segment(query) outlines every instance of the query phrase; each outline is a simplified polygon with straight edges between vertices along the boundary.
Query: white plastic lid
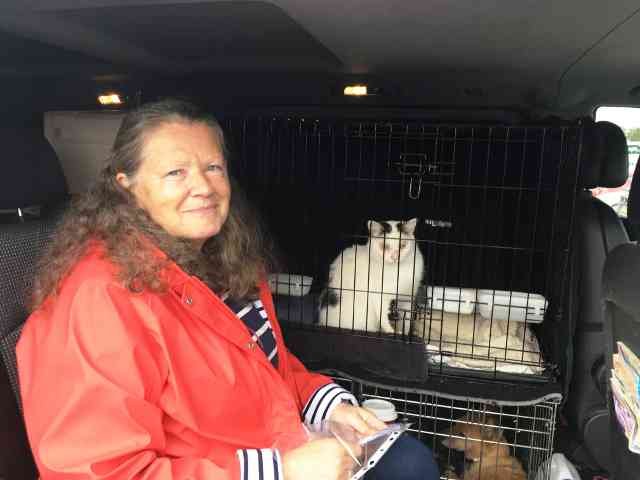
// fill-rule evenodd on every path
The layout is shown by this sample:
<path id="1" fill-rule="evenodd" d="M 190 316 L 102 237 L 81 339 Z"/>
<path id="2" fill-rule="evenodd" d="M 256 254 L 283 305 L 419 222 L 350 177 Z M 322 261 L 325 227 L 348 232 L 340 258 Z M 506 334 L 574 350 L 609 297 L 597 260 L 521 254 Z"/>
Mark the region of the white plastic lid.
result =
<path id="1" fill-rule="evenodd" d="M 396 420 L 398 416 L 395 408 L 394 404 L 388 401 L 380 399 L 369 399 L 362 402 L 362 407 L 367 409 L 371 411 L 375 414 L 377 418 L 384 422 L 390 422 Z"/>

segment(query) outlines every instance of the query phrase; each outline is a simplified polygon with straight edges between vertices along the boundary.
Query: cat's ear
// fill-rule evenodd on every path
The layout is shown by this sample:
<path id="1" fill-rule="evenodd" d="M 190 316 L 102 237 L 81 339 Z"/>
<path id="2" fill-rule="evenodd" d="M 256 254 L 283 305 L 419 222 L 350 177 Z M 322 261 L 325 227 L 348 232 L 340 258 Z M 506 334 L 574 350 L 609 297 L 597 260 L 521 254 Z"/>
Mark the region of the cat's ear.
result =
<path id="1" fill-rule="evenodd" d="M 417 224 L 418 218 L 414 218 L 402 223 L 403 224 L 403 231 L 406 233 L 414 233 Z"/>
<path id="2" fill-rule="evenodd" d="M 373 220 L 369 220 L 367 223 L 367 226 L 371 236 L 378 236 L 382 234 L 383 228 L 381 224 L 380 223 Z"/>

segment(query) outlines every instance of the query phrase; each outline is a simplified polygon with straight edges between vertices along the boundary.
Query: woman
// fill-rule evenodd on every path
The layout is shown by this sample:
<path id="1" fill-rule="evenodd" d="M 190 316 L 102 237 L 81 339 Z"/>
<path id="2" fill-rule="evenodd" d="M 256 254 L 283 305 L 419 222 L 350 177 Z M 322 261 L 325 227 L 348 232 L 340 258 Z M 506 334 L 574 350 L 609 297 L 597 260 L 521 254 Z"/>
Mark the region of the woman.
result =
<path id="1" fill-rule="evenodd" d="M 187 102 L 168 100 L 144 105 L 126 116 L 95 187 L 75 204 L 65 218 L 41 270 L 34 294 L 35 311 L 26 323 L 17 348 L 21 394 L 29 438 L 42 480 L 71 479 L 345 479 L 354 465 L 346 448 L 335 439 L 309 440 L 303 423 L 317 425 L 324 419 L 347 424 L 368 435 L 384 425 L 356 403 L 355 397 L 324 376 L 310 373 L 286 350 L 265 281 L 268 255 L 255 225 L 231 186 L 222 132 L 216 121 Z M 429 450 L 407 436 L 369 475 L 387 475 L 400 464 L 414 473 L 391 475 L 395 478 L 438 478 Z"/>

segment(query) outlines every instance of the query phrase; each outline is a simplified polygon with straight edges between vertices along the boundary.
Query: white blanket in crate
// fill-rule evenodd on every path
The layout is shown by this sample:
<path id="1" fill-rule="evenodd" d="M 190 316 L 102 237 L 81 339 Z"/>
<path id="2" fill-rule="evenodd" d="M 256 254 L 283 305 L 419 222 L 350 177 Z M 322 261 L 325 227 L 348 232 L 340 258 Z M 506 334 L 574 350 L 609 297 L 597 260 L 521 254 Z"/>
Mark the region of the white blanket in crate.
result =
<path id="1" fill-rule="evenodd" d="M 492 352 L 500 350 L 503 351 L 495 356 L 491 355 L 486 359 L 481 359 L 474 356 L 473 358 L 464 356 L 456 355 L 453 353 L 441 351 L 439 347 L 434 345 L 427 345 L 427 349 L 431 354 L 429 357 L 429 361 L 434 364 L 459 368 L 500 372 L 530 375 L 537 375 L 543 373 L 544 367 L 537 365 L 530 365 L 518 363 L 521 354 L 516 355 L 509 353 L 507 357 L 508 361 L 500 361 L 500 358 L 505 359 L 505 350 L 491 348 Z M 451 352 L 456 351 L 452 347 Z M 458 345 L 458 352 L 460 350 Z"/>
<path id="2" fill-rule="evenodd" d="M 438 365 L 443 364 L 451 367 L 521 374 L 540 374 L 544 370 L 539 343 L 532 331 L 523 324 L 512 322 L 507 326 L 497 327 L 495 322 L 490 322 L 473 315 L 459 315 L 433 310 L 429 312 L 422 312 L 414 334 L 424 338 L 430 362 Z"/>

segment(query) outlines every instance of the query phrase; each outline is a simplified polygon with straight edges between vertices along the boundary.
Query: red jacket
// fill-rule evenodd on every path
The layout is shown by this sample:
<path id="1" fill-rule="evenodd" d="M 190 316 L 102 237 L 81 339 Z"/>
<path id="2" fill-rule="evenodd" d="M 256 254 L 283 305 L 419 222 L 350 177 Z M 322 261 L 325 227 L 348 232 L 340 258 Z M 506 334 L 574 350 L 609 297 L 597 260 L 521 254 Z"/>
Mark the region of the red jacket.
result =
<path id="1" fill-rule="evenodd" d="M 272 299 L 266 285 L 261 285 L 261 298 L 273 326 L 280 358 L 277 371 L 252 339 L 244 323 L 203 283 L 172 264 L 165 272 L 169 287 L 167 293 L 131 293 L 116 279 L 117 267 L 102 256 L 102 249 L 94 246 L 63 281 L 59 295 L 48 301 L 28 319 L 17 347 L 20 387 L 29 439 L 42 479 L 169 479 L 211 480 L 240 478 L 243 449 L 273 449 L 262 453 L 275 457 L 301 444 L 306 438 L 300 415 L 308 401 L 320 403 L 332 387 L 328 377 L 310 373 L 286 348 L 276 319 Z M 244 463 L 242 478 L 253 478 Z"/>

